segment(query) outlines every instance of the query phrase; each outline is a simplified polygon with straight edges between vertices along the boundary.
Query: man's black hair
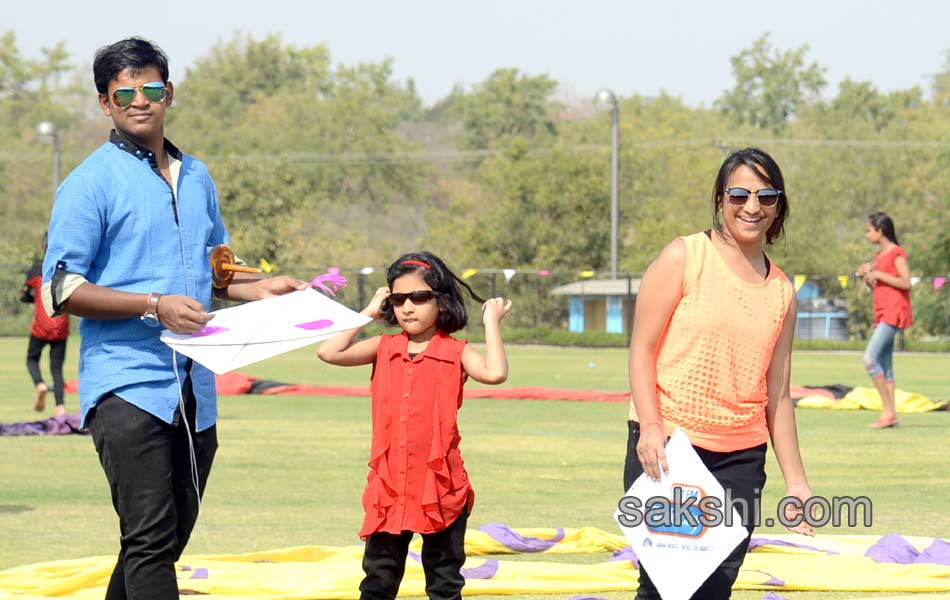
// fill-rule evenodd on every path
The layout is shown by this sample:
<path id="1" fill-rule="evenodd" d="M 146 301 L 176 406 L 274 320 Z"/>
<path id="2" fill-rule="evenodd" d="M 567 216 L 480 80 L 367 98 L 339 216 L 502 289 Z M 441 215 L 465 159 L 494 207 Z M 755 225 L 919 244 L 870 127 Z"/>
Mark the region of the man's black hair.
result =
<path id="1" fill-rule="evenodd" d="M 125 69 L 130 69 L 134 71 L 141 71 L 149 67 L 154 67 L 159 71 L 163 83 L 168 83 L 168 58 L 157 44 L 137 37 L 131 37 L 101 48 L 96 52 L 93 67 L 95 84 L 98 92 L 103 94 L 107 93 L 109 82 Z"/>

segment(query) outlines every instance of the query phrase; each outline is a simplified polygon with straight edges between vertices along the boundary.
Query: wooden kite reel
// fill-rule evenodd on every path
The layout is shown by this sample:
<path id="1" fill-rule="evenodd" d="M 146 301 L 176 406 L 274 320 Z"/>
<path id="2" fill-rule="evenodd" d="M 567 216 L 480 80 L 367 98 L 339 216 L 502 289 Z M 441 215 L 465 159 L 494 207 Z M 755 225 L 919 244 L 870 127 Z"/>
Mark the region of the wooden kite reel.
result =
<path id="1" fill-rule="evenodd" d="M 210 264 L 212 272 L 212 284 L 215 289 L 226 289 L 231 283 L 236 272 L 251 273 L 260 273 L 262 269 L 235 264 L 235 255 L 228 245 L 221 244 L 213 248 L 209 255 Z"/>

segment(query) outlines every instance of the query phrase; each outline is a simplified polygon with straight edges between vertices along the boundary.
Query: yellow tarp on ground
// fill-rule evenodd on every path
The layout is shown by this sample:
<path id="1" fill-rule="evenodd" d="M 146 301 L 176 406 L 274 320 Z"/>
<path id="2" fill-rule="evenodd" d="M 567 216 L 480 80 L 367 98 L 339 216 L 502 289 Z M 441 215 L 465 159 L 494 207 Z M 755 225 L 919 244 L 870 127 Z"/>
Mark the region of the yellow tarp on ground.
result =
<path id="1" fill-rule="evenodd" d="M 881 410 L 881 403 L 880 396 L 876 389 L 867 387 L 857 387 L 840 399 L 836 399 L 820 395 L 813 395 L 800 398 L 796 404 L 797 408 L 813 408 L 843 410 L 859 410 L 863 409 L 877 411 Z M 935 401 L 922 394 L 906 392 L 898 389 L 895 393 L 895 405 L 898 413 L 920 413 L 943 409 L 947 404 L 947 400 Z"/>
<path id="2" fill-rule="evenodd" d="M 747 555 L 736 589 L 904 592 L 950 592 L 950 565 L 878 563 L 863 555 L 880 536 L 819 536 L 812 538 L 791 534 L 767 535 L 768 542 Z M 207 594 L 207 600 L 356 599 L 361 575 L 361 546 L 339 547 L 308 546 L 238 555 L 187 555 L 177 566 L 181 590 Z M 514 554 L 512 550 L 482 531 L 468 530 L 466 542 L 468 579 L 464 594 L 585 594 L 636 589 L 637 571 L 629 560 L 612 560 L 608 553 L 602 563 L 586 564 L 534 561 L 508 561 L 485 557 L 494 554 Z M 18 567 L 0 572 L 0 597 L 27 600 L 51 598 L 102 598 L 115 561 L 111 556 L 51 562 Z M 571 529 L 519 529 L 514 533 L 542 540 L 562 539 L 541 554 L 584 554 L 607 553 L 627 547 L 624 537 L 593 528 Z M 410 557 L 401 590 L 401 596 L 424 596 L 424 579 L 421 565 Z M 928 538 L 904 538 L 920 551 L 934 541 Z M 418 539 L 412 549 L 417 553 L 421 547 Z"/>

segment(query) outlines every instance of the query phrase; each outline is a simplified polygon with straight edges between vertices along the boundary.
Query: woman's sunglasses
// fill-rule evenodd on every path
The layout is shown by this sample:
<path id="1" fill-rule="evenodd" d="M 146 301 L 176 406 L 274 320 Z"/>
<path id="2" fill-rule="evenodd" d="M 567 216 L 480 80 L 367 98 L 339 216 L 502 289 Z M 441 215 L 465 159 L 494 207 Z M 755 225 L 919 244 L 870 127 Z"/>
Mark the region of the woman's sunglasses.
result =
<path id="1" fill-rule="evenodd" d="M 394 306 L 401 306 L 405 303 L 407 299 L 411 300 L 414 305 L 418 305 L 423 304 L 440 295 L 440 293 L 432 290 L 423 290 L 406 293 L 391 293 L 387 299 Z"/>
<path id="2" fill-rule="evenodd" d="M 113 93 L 112 98 L 115 105 L 123 109 L 128 108 L 134 101 L 137 90 L 141 90 L 146 99 L 153 103 L 163 102 L 166 95 L 166 85 L 161 82 L 150 82 L 139 86 L 129 86 L 117 88 Z"/>
<path id="3" fill-rule="evenodd" d="M 782 193 L 781 189 L 765 188 L 753 191 L 742 187 L 732 187 L 725 191 L 730 203 L 737 206 L 743 206 L 749 200 L 750 196 L 755 195 L 760 205 L 767 207 L 772 207 L 777 204 Z"/>

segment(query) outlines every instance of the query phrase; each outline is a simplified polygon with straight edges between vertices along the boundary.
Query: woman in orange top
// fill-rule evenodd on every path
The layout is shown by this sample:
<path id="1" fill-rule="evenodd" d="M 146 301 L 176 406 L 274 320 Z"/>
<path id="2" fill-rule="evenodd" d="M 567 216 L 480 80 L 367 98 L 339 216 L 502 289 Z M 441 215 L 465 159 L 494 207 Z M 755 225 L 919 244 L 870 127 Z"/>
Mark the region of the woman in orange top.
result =
<path id="1" fill-rule="evenodd" d="M 758 502 L 764 482 L 767 443 L 770 439 L 786 482 L 786 496 L 795 497 L 803 505 L 812 496 L 800 455 L 793 407 L 789 392 L 790 360 L 796 316 L 795 290 L 783 272 L 766 257 L 763 248 L 781 235 L 789 209 L 782 174 L 774 160 L 760 149 L 748 148 L 731 153 L 721 166 L 712 192 L 714 229 L 673 240 L 652 263 L 643 277 L 637 299 L 630 355 L 631 402 L 625 478 L 625 490 L 643 473 L 657 481 L 668 468 L 665 452 L 668 436 L 678 427 L 686 433 L 701 459 L 733 499 L 744 499 L 749 510 L 737 505 L 749 535 L 699 588 L 692 598 L 729 598 L 754 527 L 751 510 Z M 637 599 L 660 598 L 649 575 L 641 566 Z M 812 527 L 800 520 L 794 531 L 813 535 Z M 792 522 L 796 511 L 790 505 L 783 516 Z"/>
<path id="2" fill-rule="evenodd" d="M 373 425 L 369 475 L 363 497 L 365 515 L 360 534 L 366 541 L 362 566 L 366 574 L 360 586 L 362 600 L 395 599 L 403 576 L 409 544 L 415 532 L 423 535 L 422 561 L 428 598 L 438 600 L 460 600 L 464 581 L 460 571 L 465 560 L 464 538 L 467 519 L 475 499 L 460 453 L 457 412 L 462 403 L 464 382 L 468 376 L 482 383 L 497 384 L 506 381 L 508 369 L 499 323 L 512 306 L 501 298 L 492 298 L 482 305 L 487 358 L 449 334 L 466 326 L 467 312 L 456 282 L 464 286 L 475 299 L 482 301 L 435 256 L 428 252 L 406 254 L 394 262 L 387 271 L 387 287 L 379 289 L 362 313 L 400 327 L 403 332 L 354 341 L 362 327 L 342 333 L 320 345 L 318 356 L 326 362 L 343 366 L 374 364 L 371 386 Z"/>
<path id="3" fill-rule="evenodd" d="M 899 244 L 892 219 L 884 213 L 877 212 L 869 215 L 866 227 L 866 239 L 879 248 L 873 259 L 873 264 L 865 263 L 858 268 L 858 274 L 873 291 L 875 329 L 869 341 L 863 357 L 865 366 L 881 397 L 882 411 L 880 418 L 867 427 L 874 429 L 890 428 L 899 425 L 894 394 L 895 386 L 893 368 L 893 340 L 898 331 L 913 324 L 909 293 L 911 285 L 907 254 Z"/>

